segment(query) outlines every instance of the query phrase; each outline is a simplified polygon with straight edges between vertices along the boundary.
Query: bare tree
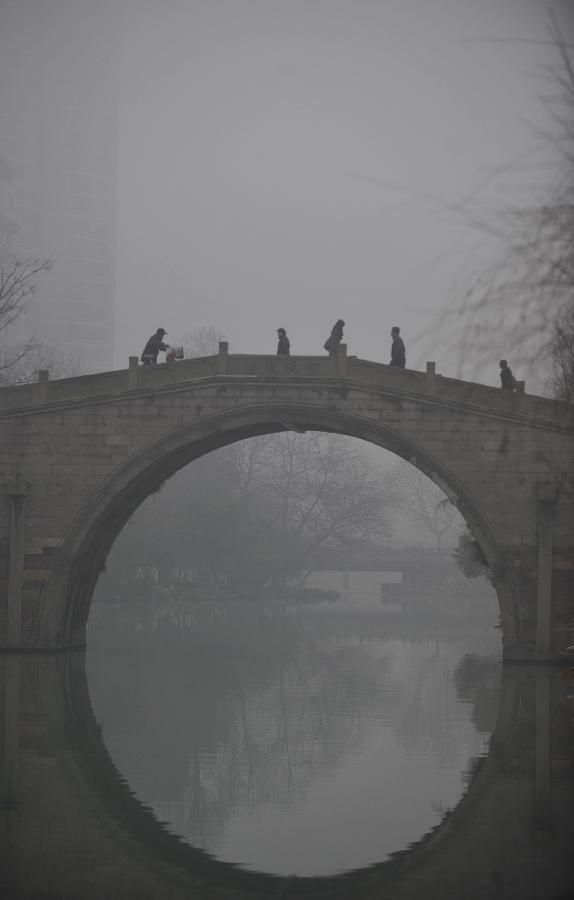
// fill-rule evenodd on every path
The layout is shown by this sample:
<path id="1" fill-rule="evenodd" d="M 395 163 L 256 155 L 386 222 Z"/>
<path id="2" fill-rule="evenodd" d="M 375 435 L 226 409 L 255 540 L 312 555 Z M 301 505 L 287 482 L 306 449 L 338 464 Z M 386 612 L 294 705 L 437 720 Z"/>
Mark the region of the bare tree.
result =
<path id="1" fill-rule="evenodd" d="M 259 438 L 247 442 L 244 471 L 252 498 L 259 492 L 258 506 L 266 512 L 276 547 L 276 577 L 280 580 L 287 578 L 305 579 L 326 551 L 337 549 L 343 552 L 370 545 L 379 544 L 390 532 L 389 512 L 393 499 L 388 480 L 364 447 L 354 439 L 311 432 L 304 435 L 286 432 Z"/>
<path id="2" fill-rule="evenodd" d="M 25 338 L 17 342 L 11 341 L 11 348 L 8 347 L 8 331 L 27 310 L 30 302 L 37 290 L 37 279 L 40 274 L 51 269 L 52 261 L 48 259 L 40 260 L 31 258 L 19 259 L 11 256 L 10 258 L 0 258 L 0 372 L 7 372 L 10 368 L 21 364 L 38 344 L 31 338 Z"/>
<path id="3" fill-rule="evenodd" d="M 186 334 L 176 343 L 184 348 L 185 356 L 189 358 L 214 355 L 218 353 L 219 347 L 219 343 L 226 340 L 226 335 L 213 325 L 201 326 Z"/>
<path id="4" fill-rule="evenodd" d="M 551 360 L 549 382 L 549 387 L 553 396 L 557 399 L 567 402 L 574 402 L 574 303 L 563 305 L 554 325 L 553 339 L 551 347 Z"/>
<path id="5" fill-rule="evenodd" d="M 462 358 L 483 358 L 507 345 L 514 361 L 525 365 L 535 362 L 563 370 L 564 342 L 556 336 L 561 318 L 570 322 L 574 305 L 574 59 L 571 45 L 567 41 L 554 13 L 549 11 L 549 32 L 558 60 L 543 73 L 554 91 L 545 101 L 552 120 L 551 128 L 537 130 L 542 146 L 553 152 L 557 169 L 556 183 L 545 201 L 495 209 L 470 201 L 457 206 L 467 221 L 488 239 L 494 239 L 503 250 L 490 264 L 477 263 L 476 269 L 463 276 L 464 290 L 461 297 L 459 284 L 454 302 L 448 306 L 439 323 L 440 329 L 455 331 Z M 550 381 L 564 399 L 564 382 L 551 377 Z"/>
<path id="6" fill-rule="evenodd" d="M 423 526 L 433 537 L 437 550 L 442 551 L 444 540 L 449 533 L 454 534 L 454 529 L 459 527 L 462 519 L 458 510 L 435 484 L 425 475 L 408 464 L 400 462 L 392 470 L 392 479 L 399 496 L 398 507 L 409 513 L 415 521 Z"/>
<path id="7" fill-rule="evenodd" d="M 38 371 L 45 369 L 50 371 L 51 378 L 61 378 L 74 377 L 85 373 L 86 369 L 80 358 L 68 353 L 62 348 L 58 346 L 51 346 L 35 340 L 26 341 L 26 352 L 18 351 L 11 351 L 6 360 L 3 349 L 0 344 L 0 387 L 3 386 L 28 383 L 36 380 Z"/>
<path id="8" fill-rule="evenodd" d="M 206 575 L 224 573 L 236 584 L 261 585 L 271 580 L 281 584 L 288 580 L 303 580 L 326 550 L 346 551 L 377 545 L 388 535 L 391 492 L 388 480 L 359 442 L 340 436 L 286 432 L 254 438 L 219 450 L 199 460 L 168 481 L 159 493 L 142 505 L 118 539 L 108 559 L 108 568 L 114 578 L 129 559 L 132 572 L 139 565 L 157 565 L 165 571 L 174 566 L 191 568 Z"/>

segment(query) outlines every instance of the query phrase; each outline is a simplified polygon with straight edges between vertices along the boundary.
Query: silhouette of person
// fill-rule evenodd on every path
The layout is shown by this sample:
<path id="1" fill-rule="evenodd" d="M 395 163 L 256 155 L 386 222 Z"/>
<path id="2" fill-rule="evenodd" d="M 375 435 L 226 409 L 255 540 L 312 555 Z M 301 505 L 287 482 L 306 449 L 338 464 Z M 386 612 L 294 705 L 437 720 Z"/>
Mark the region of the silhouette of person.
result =
<path id="1" fill-rule="evenodd" d="M 504 359 L 499 362 L 500 369 L 501 387 L 504 390 L 514 390 L 516 386 L 516 382 L 511 370 L 508 365 L 507 361 Z"/>
<path id="2" fill-rule="evenodd" d="M 278 338 L 277 355 L 290 355 L 290 342 L 287 336 L 286 332 L 284 328 L 278 328 L 277 331 Z"/>
<path id="3" fill-rule="evenodd" d="M 390 365 L 398 367 L 405 368 L 406 364 L 406 350 L 403 340 L 400 336 L 400 328 L 397 326 L 393 326 L 391 330 L 392 343 L 391 350 L 391 358 Z"/>
<path id="4" fill-rule="evenodd" d="M 338 348 L 343 338 L 343 331 L 345 324 L 344 320 L 340 319 L 334 325 L 328 338 L 324 344 L 324 349 L 327 350 L 330 356 L 336 356 Z"/>
<path id="5" fill-rule="evenodd" d="M 144 365 L 157 365 L 157 358 L 160 351 L 165 351 L 170 348 L 170 345 L 163 342 L 163 336 L 168 333 L 162 328 L 158 328 L 155 334 L 150 337 L 145 346 L 142 352 L 141 361 Z"/>

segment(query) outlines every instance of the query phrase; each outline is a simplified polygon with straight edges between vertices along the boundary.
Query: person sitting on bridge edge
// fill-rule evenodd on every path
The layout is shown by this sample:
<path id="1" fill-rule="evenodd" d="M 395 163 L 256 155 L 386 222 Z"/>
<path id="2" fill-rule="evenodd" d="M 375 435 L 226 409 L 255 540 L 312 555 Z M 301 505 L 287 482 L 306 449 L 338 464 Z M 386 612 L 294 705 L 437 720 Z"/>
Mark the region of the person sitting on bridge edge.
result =
<path id="1" fill-rule="evenodd" d="M 290 342 L 287 336 L 286 332 L 284 328 L 278 328 L 277 331 L 278 338 L 277 355 L 290 355 Z"/>
<path id="2" fill-rule="evenodd" d="M 504 359 L 499 361 L 500 370 L 501 388 L 504 389 L 513 391 L 516 386 L 516 382 L 511 370 L 508 365 L 507 361 Z"/>
<path id="3" fill-rule="evenodd" d="M 167 332 L 162 328 L 158 328 L 155 334 L 150 337 L 145 346 L 142 352 L 141 361 L 144 365 L 156 365 L 159 351 L 165 351 L 170 348 L 170 345 L 163 342 L 163 337 Z"/>
<path id="4" fill-rule="evenodd" d="M 405 368 L 406 364 L 406 350 L 403 340 L 400 336 L 400 328 L 397 326 L 393 326 L 391 330 L 392 343 L 391 350 L 391 358 L 390 365 L 398 367 Z"/>
<path id="5" fill-rule="evenodd" d="M 332 329 L 330 335 L 324 344 L 324 349 L 327 350 L 330 356 L 336 356 L 338 348 L 343 339 L 343 331 L 345 324 L 344 320 L 338 319 Z"/>

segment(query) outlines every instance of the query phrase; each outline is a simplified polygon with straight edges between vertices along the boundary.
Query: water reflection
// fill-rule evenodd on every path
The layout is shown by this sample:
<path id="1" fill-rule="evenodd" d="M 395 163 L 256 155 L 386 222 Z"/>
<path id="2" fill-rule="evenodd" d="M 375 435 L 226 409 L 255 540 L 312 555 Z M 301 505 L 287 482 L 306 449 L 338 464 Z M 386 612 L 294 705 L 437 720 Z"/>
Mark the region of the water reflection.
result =
<path id="1" fill-rule="evenodd" d="M 574 782 L 572 743 L 574 685 L 551 668 L 504 666 L 491 656 L 491 640 L 456 633 L 408 637 L 368 620 L 362 630 L 348 620 L 328 625 L 312 617 L 267 619 L 265 642 L 250 619 L 216 658 L 211 639 L 199 628 L 196 642 L 174 640 L 169 655 L 141 630 L 126 650 L 125 635 L 103 654 L 95 648 L 88 661 L 97 720 L 91 712 L 82 656 L 0 656 L 1 761 L 0 882 L 1 897 L 180 900 L 187 898 L 365 898 L 392 896 L 398 900 L 433 898 L 551 900 L 571 896 Z M 256 844 L 294 843 L 297 857 L 296 833 L 285 831 L 287 818 L 309 821 L 314 801 L 319 812 L 329 803 L 329 817 L 319 818 L 318 831 L 329 829 L 342 868 L 349 843 L 370 843 L 379 853 L 343 876 L 298 878 L 258 874 L 218 861 L 213 852 L 224 847 L 228 858 Z M 218 842 L 209 854 L 187 843 L 194 834 Z M 494 734 L 488 737 L 499 705 Z"/>
<path id="2" fill-rule="evenodd" d="M 438 638 L 424 632 L 408 637 L 390 633 L 386 616 L 341 614 L 329 608 L 318 612 L 235 607 L 221 618 L 217 609 L 187 630 L 132 629 L 129 654 L 113 651 L 114 630 L 101 621 L 93 631 L 88 666 L 92 699 L 111 755 L 135 792 L 170 828 L 192 845 L 247 868 L 284 875 L 329 875 L 379 862 L 423 836 L 460 800 L 471 761 L 485 752 L 497 715 L 500 672 L 496 631 L 488 638 L 481 632 Z M 472 720 L 476 701 L 487 708 L 488 726 L 481 731 Z M 467 651 L 482 653 L 476 675 L 464 664 Z"/>

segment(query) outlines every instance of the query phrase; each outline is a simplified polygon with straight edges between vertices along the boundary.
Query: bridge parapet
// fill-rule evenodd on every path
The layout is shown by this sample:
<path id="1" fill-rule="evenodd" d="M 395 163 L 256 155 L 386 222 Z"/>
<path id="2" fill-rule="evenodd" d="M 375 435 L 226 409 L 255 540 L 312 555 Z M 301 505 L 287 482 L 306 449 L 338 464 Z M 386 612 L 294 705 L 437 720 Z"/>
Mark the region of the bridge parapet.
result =
<path id="1" fill-rule="evenodd" d="M 158 365 L 154 367 L 132 366 L 126 369 L 53 380 L 42 378 L 39 383 L 0 388 L 0 414 L 25 414 L 46 406 L 83 402 L 121 394 L 128 390 L 153 391 L 211 378 L 307 379 L 328 382 L 331 386 L 335 380 L 355 382 L 404 397 L 423 395 L 443 403 L 484 407 L 508 416 L 518 415 L 541 420 L 556 427 L 574 429 L 574 405 L 538 396 L 503 391 L 498 388 L 436 374 L 432 363 L 427 365 L 427 372 L 399 368 L 342 354 L 340 359 L 324 356 L 290 356 L 234 354 L 224 354 L 223 365 L 221 354 L 196 358 Z"/>

